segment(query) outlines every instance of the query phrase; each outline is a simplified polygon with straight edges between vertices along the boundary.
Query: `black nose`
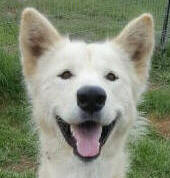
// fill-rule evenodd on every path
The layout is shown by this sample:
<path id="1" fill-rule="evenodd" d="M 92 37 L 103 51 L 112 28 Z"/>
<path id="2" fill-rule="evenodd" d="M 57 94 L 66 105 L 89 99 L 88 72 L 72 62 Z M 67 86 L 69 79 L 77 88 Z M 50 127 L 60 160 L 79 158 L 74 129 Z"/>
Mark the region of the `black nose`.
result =
<path id="1" fill-rule="evenodd" d="M 81 88 L 80 88 L 77 93 L 77 103 L 80 108 L 85 111 L 91 113 L 99 111 L 104 107 L 106 99 L 106 93 L 103 89 L 99 87 L 86 86 Z"/>

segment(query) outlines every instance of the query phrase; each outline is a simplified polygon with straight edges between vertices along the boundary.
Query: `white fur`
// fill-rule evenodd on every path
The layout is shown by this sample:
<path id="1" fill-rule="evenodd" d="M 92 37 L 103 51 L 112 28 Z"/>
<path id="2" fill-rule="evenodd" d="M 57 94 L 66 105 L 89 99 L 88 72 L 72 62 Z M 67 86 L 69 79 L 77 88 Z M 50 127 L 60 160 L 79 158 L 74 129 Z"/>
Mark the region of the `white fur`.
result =
<path id="1" fill-rule="evenodd" d="M 41 163 L 38 174 L 38 178 L 124 178 L 126 174 L 127 162 L 125 151 L 125 145 L 127 138 L 129 132 L 136 121 L 137 116 L 136 105 L 141 94 L 144 90 L 148 75 L 150 59 L 154 44 L 153 33 L 153 25 L 151 15 L 145 14 L 134 20 L 114 39 L 100 43 L 96 43 L 88 44 L 82 41 L 71 41 L 61 36 L 44 17 L 35 10 L 31 8 L 27 8 L 23 13 L 21 24 L 20 37 L 20 45 L 22 57 L 23 71 L 25 78 L 27 89 L 32 101 L 33 109 L 33 116 L 39 130 L 41 153 Z M 59 115 L 62 119 L 71 124 L 77 124 L 81 119 L 80 111 L 76 101 L 76 94 L 78 89 L 84 85 L 89 85 L 102 87 L 107 92 L 107 98 L 105 106 L 101 112 L 102 115 L 101 124 L 110 124 L 115 118 L 118 111 L 120 113 L 120 117 L 106 143 L 103 147 L 100 155 L 97 159 L 90 162 L 84 162 L 74 155 L 71 147 L 67 144 L 58 127 L 55 116 Z M 65 70 L 70 70 L 74 76 L 68 80 L 63 80 L 57 76 Z M 114 81 L 108 81 L 105 77 L 111 70 L 119 78 Z M 35 52 L 40 49 L 40 53 Z"/>

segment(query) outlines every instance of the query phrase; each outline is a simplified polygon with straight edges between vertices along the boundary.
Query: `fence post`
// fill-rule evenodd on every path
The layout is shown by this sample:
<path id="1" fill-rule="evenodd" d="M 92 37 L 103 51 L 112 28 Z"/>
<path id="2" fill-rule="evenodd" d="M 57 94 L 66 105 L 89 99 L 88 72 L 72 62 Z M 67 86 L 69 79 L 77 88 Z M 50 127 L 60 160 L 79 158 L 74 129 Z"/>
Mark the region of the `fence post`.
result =
<path id="1" fill-rule="evenodd" d="M 168 24 L 170 9 L 170 0 L 168 0 L 168 2 L 167 6 L 165 10 L 165 15 L 164 19 L 162 32 L 161 39 L 160 44 L 161 42 L 161 46 L 163 53 L 165 50 L 165 44 L 167 36 Z"/>

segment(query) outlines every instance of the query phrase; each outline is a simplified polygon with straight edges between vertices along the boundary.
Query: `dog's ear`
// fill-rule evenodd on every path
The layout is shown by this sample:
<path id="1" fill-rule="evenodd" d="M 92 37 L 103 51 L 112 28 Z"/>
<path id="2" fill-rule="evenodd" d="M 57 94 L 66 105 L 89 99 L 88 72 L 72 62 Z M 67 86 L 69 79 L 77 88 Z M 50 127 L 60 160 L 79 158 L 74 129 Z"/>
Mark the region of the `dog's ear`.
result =
<path id="1" fill-rule="evenodd" d="M 20 46 L 22 57 L 23 67 L 25 75 L 26 74 L 31 74 L 33 71 L 36 65 L 36 63 L 39 57 L 44 53 L 58 41 L 61 39 L 61 36 L 48 20 L 36 10 L 32 8 L 27 8 L 23 11 L 22 15 L 20 27 Z"/>
<path id="2" fill-rule="evenodd" d="M 139 17 L 131 21 L 123 30 L 114 40 L 114 42 L 120 46 L 129 56 L 130 58 L 133 62 L 139 79 L 145 82 L 148 77 L 148 75 L 150 60 L 154 46 L 154 30 L 153 19 L 151 15 L 149 14 L 144 14 Z"/>

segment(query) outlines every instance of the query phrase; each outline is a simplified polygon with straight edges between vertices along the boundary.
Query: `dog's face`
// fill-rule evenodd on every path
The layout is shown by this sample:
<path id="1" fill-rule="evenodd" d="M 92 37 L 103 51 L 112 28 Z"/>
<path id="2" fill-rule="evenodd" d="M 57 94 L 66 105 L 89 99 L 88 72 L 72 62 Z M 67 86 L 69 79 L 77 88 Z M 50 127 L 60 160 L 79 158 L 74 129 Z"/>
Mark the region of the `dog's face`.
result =
<path id="1" fill-rule="evenodd" d="M 65 144 L 70 145 L 76 155 L 84 159 L 89 160 L 98 156 L 108 138 L 118 133 L 123 138 L 127 131 L 131 126 L 136 115 L 136 103 L 145 86 L 146 81 L 148 77 L 149 60 L 151 56 L 153 47 L 153 30 L 152 17 L 146 14 L 132 21 L 123 31 L 119 36 L 112 40 L 101 43 L 88 44 L 81 41 L 72 41 L 61 36 L 45 18 L 34 9 L 26 9 L 23 14 L 21 25 L 20 38 L 20 44 L 22 56 L 23 70 L 25 78 L 35 109 L 35 115 L 39 115 L 38 121 L 41 128 L 45 133 L 50 128 L 57 132 L 60 131 L 65 139 Z"/>

